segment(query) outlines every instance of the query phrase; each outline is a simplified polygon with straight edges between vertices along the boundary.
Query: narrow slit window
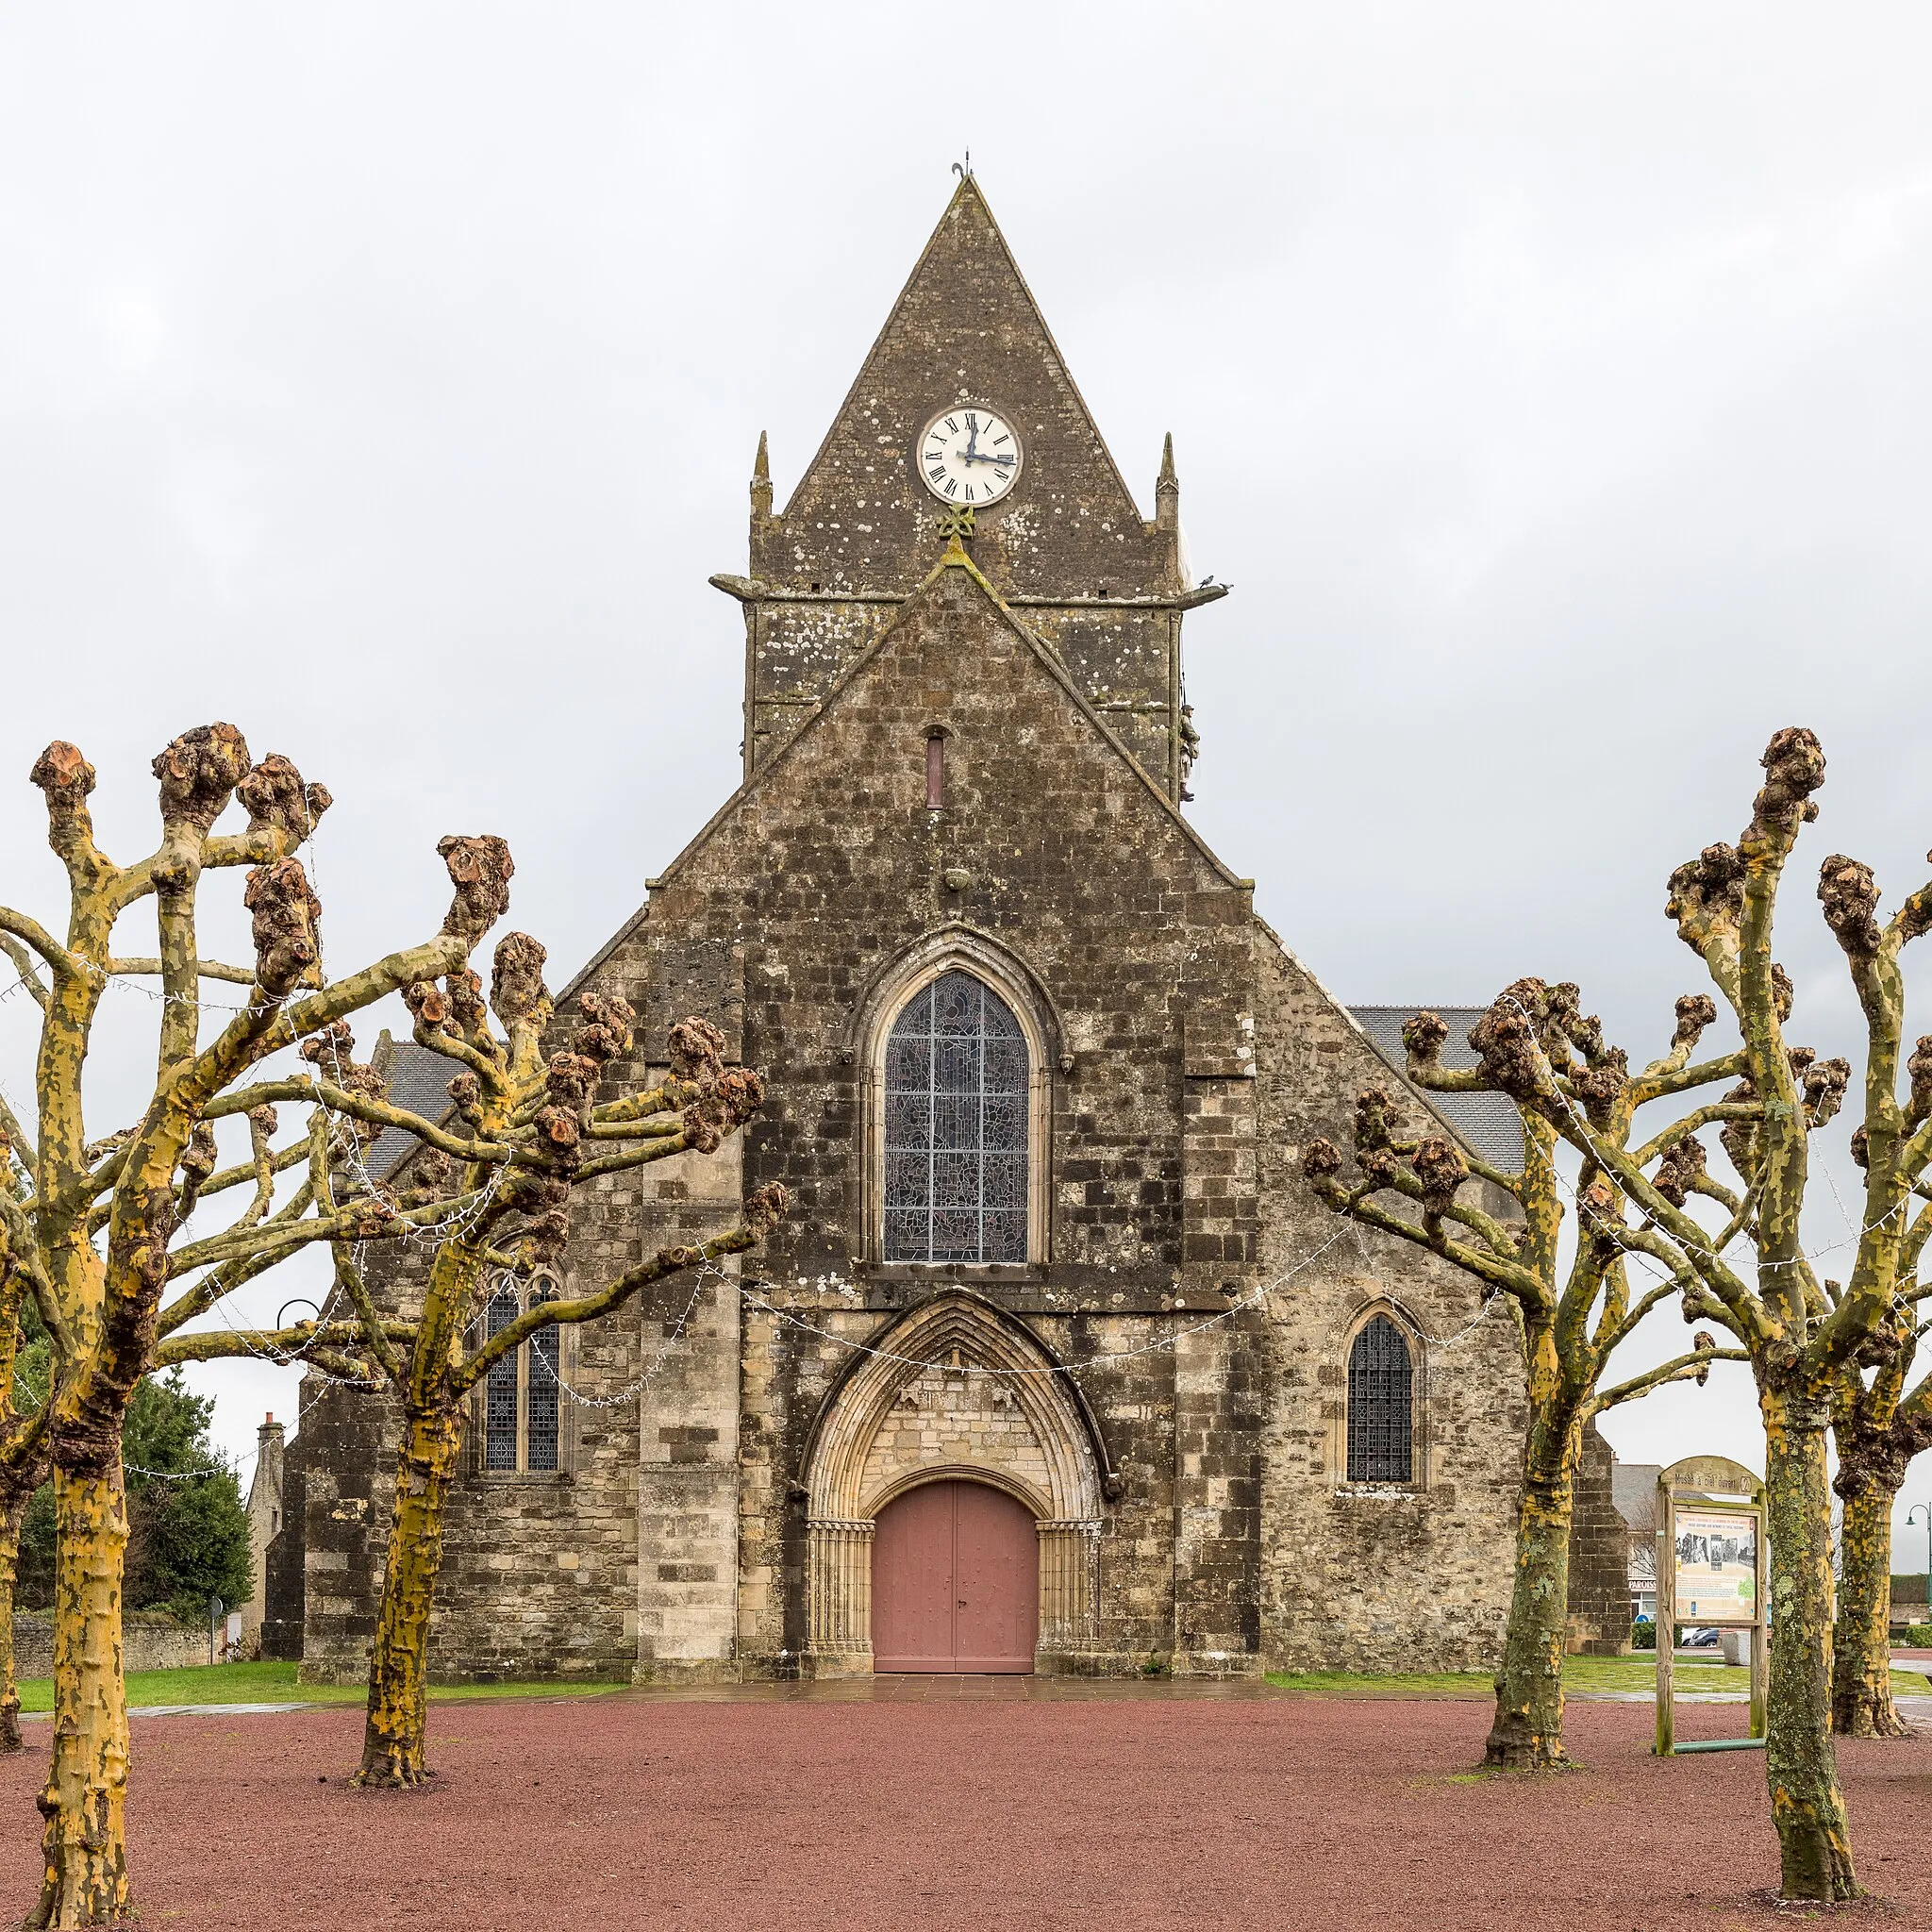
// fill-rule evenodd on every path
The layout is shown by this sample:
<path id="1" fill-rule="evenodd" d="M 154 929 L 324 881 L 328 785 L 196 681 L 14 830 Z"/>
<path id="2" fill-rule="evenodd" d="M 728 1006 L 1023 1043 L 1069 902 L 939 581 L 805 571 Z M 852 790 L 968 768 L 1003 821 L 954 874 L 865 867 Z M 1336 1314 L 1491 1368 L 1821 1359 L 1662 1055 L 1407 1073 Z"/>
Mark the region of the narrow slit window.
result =
<path id="1" fill-rule="evenodd" d="M 1347 1481 L 1407 1483 L 1412 1480 L 1413 1429 L 1413 1368 L 1408 1344 L 1397 1325 L 1386 1315 L 1378 1314 L 1358 1332 L 1351 1348 L 1348 1366 L 1347 1441 Z"/>
<path id="2" fill-rule="evenodd" d="M 939 810 L 944 807 L 945 768 L 945 735 L 934 730 L 925 740 L 925 764 L 926 806 L 928 809 Z"/>

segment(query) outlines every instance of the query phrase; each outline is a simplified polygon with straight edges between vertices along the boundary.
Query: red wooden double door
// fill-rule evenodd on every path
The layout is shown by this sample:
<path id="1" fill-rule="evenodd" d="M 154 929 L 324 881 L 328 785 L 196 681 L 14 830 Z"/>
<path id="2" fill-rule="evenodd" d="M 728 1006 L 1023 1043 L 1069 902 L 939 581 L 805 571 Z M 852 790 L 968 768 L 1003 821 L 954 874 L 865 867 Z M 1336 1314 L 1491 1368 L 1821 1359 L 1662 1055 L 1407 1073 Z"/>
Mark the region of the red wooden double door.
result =
<path id="1" fill-rule="evenodd" d="M 877 1516 L 872 1556 L 872 1617 L 874 1669 L 879 1672 L 1031 1674 L 1038 1633 L 1038 1534 L 1034 1517 L 1008 1493 L 980 1483 L 948 1480 L 926 1483 L 891 1501 Z"/>

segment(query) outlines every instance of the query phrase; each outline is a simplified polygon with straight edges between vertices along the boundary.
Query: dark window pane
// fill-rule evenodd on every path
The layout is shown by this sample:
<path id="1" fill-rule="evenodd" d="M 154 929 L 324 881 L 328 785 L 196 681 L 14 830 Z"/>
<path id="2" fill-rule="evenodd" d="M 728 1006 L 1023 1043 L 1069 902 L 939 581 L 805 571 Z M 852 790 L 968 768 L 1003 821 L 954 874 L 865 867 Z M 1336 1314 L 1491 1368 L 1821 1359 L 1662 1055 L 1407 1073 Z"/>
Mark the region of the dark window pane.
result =
<path id="1" fill-rule="evenodd" d="M 909 1002 L 895 1024 L 886 1050 L 885 1144 L 885 1257 L 890 1260 L 1024 1260 L 1028 1154 L 1028 1060 L 1023 1035 L 1013 1012 L 975 977 L 958 972 L 944 974 Z"/>
<path id="2" fill-rule="evenodd" d="M 924 1208 L 931 1202 L 931 1158 L 923 1151 L 903 1151 L 888 1149 L 885 1158 L 885 1205 L 888 1209 Z"/>
<path id="3" fill-rule="evenodd" d="M 538 1331 L 527 1343 L 530 1358 L 526 1398 L 528 1414 L 526 1468 L 533 1471 L 554 1471 L 558 1467 L 559 1374 L 560 1331 L 554 1326 Z"/>
<path id="4" fill-rule="evenodd" d="M 1386 1315 L 1377 1315 L 1358 1333 L 1352 1347 L 1348 1366 L 1347 1480 L 1407 1483 L 1412 1479 L 1412 1365 L 1407 1345 L 1397 1326 Z"/>
<path id="5" fill-rule="evenodd" d="M 977 1096 L 952 1091 L 941 1091 L 932 1096 L 932 1144 L 936 1149 L 957 1151 L 977 1148 L 981 1140 L 980 1113 Z"/>
<path id="6" fill-rule="evenodd" d="M 920 1261 L 929 1259 L 929 1217 L 927 1211 L 896 1208 L 888 1206 L 884 1219 L 884 1258 L 889 1261 Z"/>
<path id="7" fill-rule="evenodd" d="M 980 1159 L 976 1154 L 940 1153 L 933 1156 L 933 1206 L 942 1208 L 974 1208 L 980 1204 Z"/>
<path id="8" fill-rule="evenodd" d="M 923 1093 L 930 1085 L 931 1042 L 928 1036 L 904 1037 L 896 1031 L 888 1045 L 886 1059 L 886 1087 L 889 1093 Z"/>
<path id="9" fill-rule="evenodd" d="M 491 1366 L 486 1378 L 485 1465 L 488 1470 L 514 1471 L 517 1467 L 518 1405 L 517 1398 L 518 1353 L 512 1350 Z M 487 1314 L 487 1333 L 492 1337 L 514 1320 L 520 1309 L 515 1291 L 507 1287 L 498 1290 L 490 1302 Z"/>
<path id="10" fill-rule="evenodd" d="M 1023 1262 L 1026 1257 L 1026 1215 L 1024 1210 L 988 1211 L 982 1218 L 982 1259 L 994 1262 Z"/>
<path id="11" fill-rule="evenodd" d="M 931 1218 L 931 1251 L 928 1258 L 937 1261 L 976 1261 L 985 1258 L 980 1251 L 979 1216 L 974 1209 L 935 1208 Z"/>
<path id="12" fill-rule="evenodd" d="M 1026 1203 L 1027 1164 L 1024 1156 L 1006 1153 L 990 1153 L 984 1157 L 982 1167 L 982 1203 L 990 1210 L 1024 1209 Z"/>

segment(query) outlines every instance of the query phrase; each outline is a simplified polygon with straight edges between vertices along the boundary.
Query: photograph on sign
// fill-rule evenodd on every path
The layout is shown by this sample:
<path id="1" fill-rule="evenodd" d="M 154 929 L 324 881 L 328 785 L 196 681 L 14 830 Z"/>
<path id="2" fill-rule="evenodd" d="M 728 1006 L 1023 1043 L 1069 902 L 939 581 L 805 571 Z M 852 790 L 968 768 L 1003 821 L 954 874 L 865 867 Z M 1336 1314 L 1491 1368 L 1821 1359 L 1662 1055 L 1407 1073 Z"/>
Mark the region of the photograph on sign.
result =
<path id="1" fill-rule="evenodd" d="M 1706 1624 L 1755 1622 L 1758 1613 L 1757 1599 L 1757 1516 L 1739 1512 L 1708 1512 L 1679 1508 L 1675 1513 L 1675 1611 L 1678 1621 Z"/>

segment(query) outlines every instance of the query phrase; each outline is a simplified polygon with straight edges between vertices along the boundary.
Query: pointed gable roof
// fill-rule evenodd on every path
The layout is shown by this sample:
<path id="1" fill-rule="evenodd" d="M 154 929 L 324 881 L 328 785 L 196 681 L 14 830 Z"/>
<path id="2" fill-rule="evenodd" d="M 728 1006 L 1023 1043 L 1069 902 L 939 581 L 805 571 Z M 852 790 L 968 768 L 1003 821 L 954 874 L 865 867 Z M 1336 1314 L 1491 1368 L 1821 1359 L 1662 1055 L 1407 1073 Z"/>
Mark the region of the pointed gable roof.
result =
<path id="1" fill-rule="evenodd" d="M 728 824 L 799 757 L 806 756 L 844 697 L 909 625 L 923 620 L 946 579 L 955 572 L 971 582 L 989 611 L 996 615 L 1093 732 L 1106 757 L 1118 761 L 1135 791 L 1142 794 L 1224 886 L 1249 891 L 1254 882 L 1237 875 L 1216 854 L 1166 793 L 1155 783 L 1069 675 L 1058 658 L 1012 610 L 990 580 L 956 543 L 903 603 L 889 625 L 845 669 L 825 699 L 794 735 L 752 772 L 647 888 L 655 892 L 674 885 Z M 636 910 L 585 963 L 558 996 L 558 1008 L 576 994 L 649 914 L 649 904 Z"/>
<path id="2" fill-rule="evenodd" d="M 981 512 L 979 559 L 991 580 L 1010 594 L 1155 594 L 1173 590 L 1171 546 L 1146 524 L 1074 380 L 976 180 L 961 180 L 817 452 L 784 508 L 758 535 L 754 573 L 768 583 L 904 594 L 923 576 L 935 507 L 918 479 L 913 455 L 920 431 L 938 409 L 974 400 L 1000 410 L 1020 431 L 1027 463 L 1020 484 L 1003 504 Z"/>

